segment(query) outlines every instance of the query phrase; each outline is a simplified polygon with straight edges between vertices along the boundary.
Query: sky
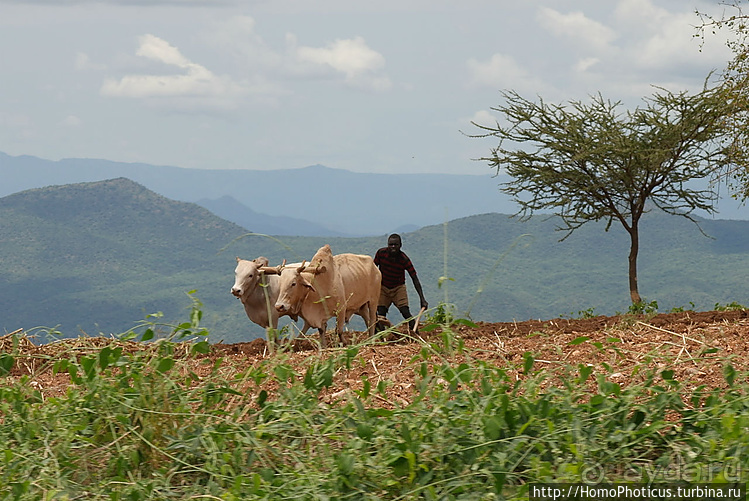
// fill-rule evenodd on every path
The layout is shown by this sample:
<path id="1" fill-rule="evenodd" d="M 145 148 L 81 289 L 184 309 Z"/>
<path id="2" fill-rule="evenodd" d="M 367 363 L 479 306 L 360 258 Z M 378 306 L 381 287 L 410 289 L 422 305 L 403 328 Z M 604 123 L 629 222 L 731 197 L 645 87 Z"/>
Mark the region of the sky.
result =
<path id="1" fill-rule="evenodd" d="M 720 34 L 703 40 L 696 36 L 697 11 L 720 14 L 719 0 L 129 0 L 0 0 L 0 151 L 13 155 L 31 155 L 48 159 L 91 158 L 205 169 L 286 169 L 318 164 L 357 172 L 487 174 L 491 167 L 475 159 L 488 154 L 495 141 L 468 137 L 480 131 L 471 122 L 491 124 L 499 118 L 490 108 L 501 104 L 504 89 L 552 103 L 586 100 L 595 93 L 634 109 L 659 86 L 674 91 L 699 91 L 711 70 L 721 70 L 732 56 Z"/>

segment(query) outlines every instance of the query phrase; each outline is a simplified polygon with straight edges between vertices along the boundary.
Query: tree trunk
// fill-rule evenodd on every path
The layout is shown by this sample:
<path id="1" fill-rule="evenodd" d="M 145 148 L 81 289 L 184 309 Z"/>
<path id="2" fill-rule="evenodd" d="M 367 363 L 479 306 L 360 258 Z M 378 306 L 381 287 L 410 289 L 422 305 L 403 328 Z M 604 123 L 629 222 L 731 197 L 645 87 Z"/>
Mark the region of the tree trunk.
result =
<path id="1" fill-rule="evenodd" d="M 629 287 L 631 300 L 634 305 L 642 302 L 642 300 L 638 290 L 637 267 L 637 260 L 639 249 L 639 235 L 638 222 L 634 220 L 629 232 L 631 244 L 628 261 L 629 267 Z"/>

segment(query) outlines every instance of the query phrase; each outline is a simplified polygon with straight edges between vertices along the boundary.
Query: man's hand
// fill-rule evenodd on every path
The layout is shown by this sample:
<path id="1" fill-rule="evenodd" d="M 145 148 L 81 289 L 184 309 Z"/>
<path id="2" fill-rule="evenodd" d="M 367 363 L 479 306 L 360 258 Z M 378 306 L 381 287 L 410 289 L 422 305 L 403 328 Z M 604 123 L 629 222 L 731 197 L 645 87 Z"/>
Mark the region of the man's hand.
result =
<path id="1" fill-rule="evenodd" d="M 421 300 L 421 305 L 420 303 L 421 308 L 426 309 L 428 309 L 428 303 L 425 298 L 422 297 Z"/>

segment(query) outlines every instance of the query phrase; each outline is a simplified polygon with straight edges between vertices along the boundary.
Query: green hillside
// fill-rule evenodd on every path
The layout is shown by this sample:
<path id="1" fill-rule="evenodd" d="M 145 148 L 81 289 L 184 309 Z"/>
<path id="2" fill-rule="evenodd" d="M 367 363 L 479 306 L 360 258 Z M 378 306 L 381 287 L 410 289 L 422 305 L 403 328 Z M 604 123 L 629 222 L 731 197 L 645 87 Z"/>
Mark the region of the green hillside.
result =
<path id="1" fill-rule="evenodd" d="M 223 245 L 246 230 L 220 219 L 196 205 L 176 202 L 160 196 L 125 178 L 108 181 L 71 185 L 27 191 L 0 199 L 0 286 L 4 311 L 1 328 L 7 331 L 22 327 L 28 329 L 38 326 L 53 327 L 57 325 L 66 336 L 76 336 L 82 330 L 90 334 L 122 332 L 149 313 L 163 311 L 176 319 L 191 302 L 186 292 L 198 287 L 200 298 L 214 311 L 225 311 L 229 306 L 218 293 L 225 280 L 218 252 Z"/>
<path id="2" fill-rule="evenodd" d="M 122 179 L 45 188 L 18 193 L 0 199 L 0 305 L 0 332 L 57 326 L 66 337 L 75 337 L 82 331 L 92 335 L 124 332 L 148 314 L 163 310 L 167 323 L 183 319 L 191 301 L 186 292 L 195 289 L 204 306 L 204 322 L 214 341 L 241 342 L 262 335 L 262 330 L 248 321 L 238 300 L 229 294 L 236 257 L 253 258 L 264 254 L 273 264 L 310 258 L 318 247 L 328 242 L 336 253 L 349 252 L 372 254 L 386 242 L 386 236 L 362 238 L 272 237 L 249 235 L 245 229 L 221 219 L 197 205 L 169 200 L 131 181 Z M 585 226 L 562 243 L 553 218 L 537 217 L 525 223 L 501 214 L 485 214 L 459 219 L 404 234 L 404 250 L 415 263 L 431 307 L 444 300 L 455 305 L 455 312 L 478 321 L 505 321 L 574 316 L 593 307 L 596 314 L 610 314 L 628 309 L 626 262 L 629 242 L 623 230 L 615 225 L 606 233 L 602 224 Z M 695 225 L 682 218 L 651 213 L 643 222 L 640 259 L 640 292 L 649 301 L 656 300 L 662 312 L 675 307 L 710 309 L 717 303 L 749 303 L 749 293 L 743 283 L 749 269 L 749 221 L 701 220 L 701 226 L 712 238 L 703 237 Z M 450 278 L 437 287 L 442 275 Z M 393 308 L 390 319 L 399 320 Z"/>

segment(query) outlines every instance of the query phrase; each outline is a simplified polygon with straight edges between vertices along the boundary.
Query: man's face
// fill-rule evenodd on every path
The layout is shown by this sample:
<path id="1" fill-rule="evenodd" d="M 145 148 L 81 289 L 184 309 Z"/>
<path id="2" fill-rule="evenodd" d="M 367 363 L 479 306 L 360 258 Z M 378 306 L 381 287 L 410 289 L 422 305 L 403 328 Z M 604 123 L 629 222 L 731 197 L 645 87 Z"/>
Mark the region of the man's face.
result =
<path id="1" fill-rule="evenodd" d="M 388 241 L 388 250 L 391 255 L 395 255 L 396 254 L 400 251 L 401 247 L 401 242 L 399 239 L 395 238 L 389 238 Z"/>

